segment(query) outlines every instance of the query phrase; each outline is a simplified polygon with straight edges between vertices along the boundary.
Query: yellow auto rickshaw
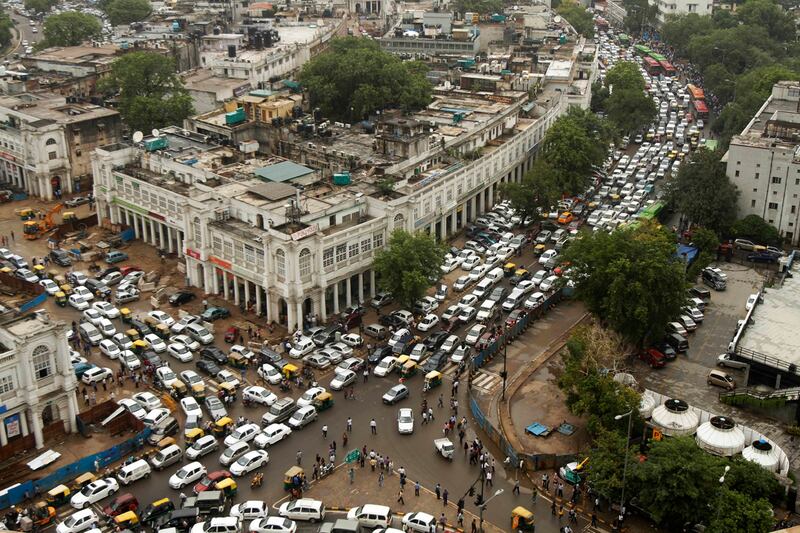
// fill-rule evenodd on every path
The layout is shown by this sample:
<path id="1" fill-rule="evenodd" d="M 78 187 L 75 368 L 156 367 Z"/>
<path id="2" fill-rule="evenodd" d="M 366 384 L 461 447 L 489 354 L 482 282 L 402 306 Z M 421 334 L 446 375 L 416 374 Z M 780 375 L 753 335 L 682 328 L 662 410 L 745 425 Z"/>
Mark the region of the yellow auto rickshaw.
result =
<path id="1" fill-rule="evenodd" d="M 234 425 L 233 420 L 226 416 L 217 419 L 213 424 L 212 430 L 214 435 L 227 435 L 232 429 Z"/>
<path id="2" fill-rule="evenodd" d="M 149 344 L 145 341 L 141 339 L 133 341 L 131 349 L 136 355 L 140 355 L 148 348 Z"/>
<path id="3" fill-rule="evenodd" d="M 198 382 L 191 385 L 191 391 L 192 397 L 198 400 L 204 399 L 206 391 L 205 384 L 204 382 Z"/>
<path id="4" fill-rule="evenodd" d="M 67 303 L 67 298 L 64 292 L 60 291 L 57 291 L 54 296 L 56 304 L 62 307 L 65 307 Z"/>
<path id="5" fill-rule="evenodd" d="M 32 268 L 33 273 L 38 277 L 41 279 L 45 279 L 47 277 L 47 273 L 46 270 L 44 266 L 40 264 L 35 264 Z"/>
<path id="6" fill-rule="evenodd" d="M 530 511 L 522 506 L 518 506 L 512 510 L 511 516 L 512 524 L 512 531 L 535 531 L 534 514 Z"/>
<path id="7" fill-rule="evenodd" d="M 127 511 L 114 517 L 114 521 L 117 531 L 121 531 L 126 530 L 134 531 L 136 526 L 139 524 L 139 518 L 134 511 Z"/>
<path id="8" fill-rule="evenodd" d="M 0 271 L 1 272 L 8 274 L 10 274 L 13 272 L 11 268 L 6 266 L 6 267 L 1 268 Z"/>
<path id="9" fill-rule="evenodd" d="M 231 498 L 235 496 L 237 492 L 238 487 L 236 481 L 231 478 L 225 478 L 221 480 L 216 482 L 214 486 L 216 490 L 221 491 L 226 498 Z"/>
<path id="10" fill-rule="evenodd" d="M 45 497 L 45 501 L 50 505 L 54 507 L 59 507 L 69 502 L 71 498 L 71 491 L 66 485 L 60 484 L 48 491 Z"/>
<path id="11" fill-rule="evenodd" d="M 396 369 L 397 368 L 402 368 L 409 360 L 410 362 L 410 356 L 405 354 L 398 356 L 395 362 Z"/>
<path id="12" fill-rule="evenodd" d="M 323 411 L 333 406 L 334 402 L 332 395 L 328 391 L 320 394 L 313 400 L 313 404 L 317 411 Z"/>
<path id="13" fill-rule="evenodd" d="M 240 353 L 235 352 L 231 352 L 228 356 L 228 365 L 234 368 L 242 369 L 246 368 L 247 364 L 247 359 Z"/>
<path id="14" fill-rule="evenodd" d="M 73 289 L 71 285 L 67 283 L 66 283 L 59 285 L 60 290 L 67 296 L 71 295 L 73 293 Z"/>
<path id="15" fill-rule="evenodd" d="M 185 397 L 187 393 L 187 388 L 183 381 L 177 379 L 170 384 L 170 395 L 175 398 L 180 399 Z"/>
<path id="16" fill-rule="evenodd" d="M 130 324 L 132 320 L 133 317 L 131 312 L 129 308 L 125 307 L 125 308 L 120 309 L 120 316 L 124 324 Z"/>
<path id="17" fill-rule="evenodd" d="M 539 255 L 543 254 L 546 249 L 546 245 L 539 243 L 541 244 L 537 244 L 534 248 L 534 253 L 535 255 Z"/>
<path id="18" fill-rule="evenodd" d="M 23 221 L 34 219 L 36 215 L 33 209 L 29 208 L 22 208 L 14 211 L 20 218 Z"/>
<path id="19" fill-rule="evenodd" d="M 62 214 L 62 220 L 64 223 L 68 222 L 72 220 L 76 220 L 78 218 L 77 217 L 74 211 L 67 211 Z"/>
<path id="20" fill-rule="evenodd" d="M 517 265 L 514 263 L 510 262 L 505 264 L 503 268 L 504 274 L 504 276 L 508 277 L 512 276 L 517 269 Z"/>
<path id="21" fill-rule="evenodd" d="M 168 340 L 170 336 L 170 331 L 169 327 L 162 323 L 159 323 L 151 327 L 155 334 L 163 340 Z"/>
<path id="22" fill-rule="evenodd" d="M 235 396 L 236 392 L 236 386 L 228 381 L 222 381 L 217 385 L 218 391 L 218 395 L 222 397 Z"/>
<path id="23" fill-rule="evenodd" d="M 431 371 L 426 374 L 424 380 L 423 391 L 427 391 L 442 384 L 442 374 L 437 371 Z"/>
<path id="24" fill-rule="evenodd" d="M 298 367 L 293 364 L 289 363 L 284 366 L 283 369 L 284 376 L 288 379 L 293 379 L 300 375 L 300 371 Z"/>
<path id="25" fill-rule="evenodd" d="M 80 491 L 84 487 L 97 480 L 95 474 L 88 472 L 81 475 L 74 479 L 72 489 L 75 491 Z"/>
<path id="26" fill-rule="evenodd" d="M 417 365 L 414 361 L 408 360 L 400 367 L 400 374 L 403 379 L 407 379 L 411 377 L 417 373 Z"/>
<path id="27" fill-rule="evenodd" d="M 131 329 L 126 330 L 125 333 L 129 338 L 132 342 L 134 342 L 141 339 L 141 337 L 139 333 L 136 329 L 131 328 Z"/>
<path id="28" fill-rule="evenodd" d="M 37 502 L 33 508 L 32 517 L 35 525 L 39 527 L 45 527 L 55 520 L 56 512 L 55 508 L 46 502 Z"/>
<path id="29" fill-rule="evenodd" d="M 298 486 L 302 484 L 302 479 L 304 475 L 304 470 L 298 466 L 294 466 L 285 472 L 284 479 L 284 491 L 290 491 Z"/>
<path id="30" fill-rule="evenodd" d="M 197 427 L 197 428 L 190 429 L 185 432 L 184 439 L 187 447 L 193 445 L 197 440 L 205 435 L 205 433 L 202 428 Z"/>

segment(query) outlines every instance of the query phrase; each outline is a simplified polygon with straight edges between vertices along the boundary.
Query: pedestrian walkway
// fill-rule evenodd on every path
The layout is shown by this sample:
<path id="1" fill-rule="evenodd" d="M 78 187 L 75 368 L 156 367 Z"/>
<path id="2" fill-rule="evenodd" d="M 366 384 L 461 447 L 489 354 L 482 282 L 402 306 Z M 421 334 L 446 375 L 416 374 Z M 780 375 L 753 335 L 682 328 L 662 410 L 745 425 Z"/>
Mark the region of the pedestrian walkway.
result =
<path id="1" fill-rule="evenodd" d="M 472 387 L 488 393 L 493 390 L 502 383 L 502 377 L 495 373 L 482 369 L 475 374 L 472 381 Z"/>

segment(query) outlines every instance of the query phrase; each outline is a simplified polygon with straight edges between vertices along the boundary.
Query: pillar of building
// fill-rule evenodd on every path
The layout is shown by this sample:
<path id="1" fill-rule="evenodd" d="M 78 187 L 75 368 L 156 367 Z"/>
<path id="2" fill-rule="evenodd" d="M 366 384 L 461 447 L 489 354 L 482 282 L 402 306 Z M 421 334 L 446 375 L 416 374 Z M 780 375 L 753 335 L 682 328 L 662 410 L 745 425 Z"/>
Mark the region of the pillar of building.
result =
<path id="1" fill-rule="evenodd" d="M 261 286 L 257 284 L 254 285 L 255 291 L 256 312 L 257 316 L 262 316 L 262 300 L 261 296 L 262 290 Z"/>
<path id="2" fill-rule="evenodd" d="M 5 428 L 5 423 L 4 419 L 0 419 L 0 446 L 6 446 L 8 443 L 7 434 Z"/>
<path id="3" fill-rule="evenodd" d="M 320 310 L 319 314 L 322 321 L 325 321 L 327 317 L 327 289 L 323 287 L 320 300 Z"/>
<path id="4" fill-rule="evenodd" d="M 296 306 L 291 302 L 287 300 L 287 329 L 290 333 L 294 333 L 298 328 L 298 324 L 295 315 Z"/>
<path id="5" fill-rule="evenodd" d="M 346 297 L 345 299 L 346 305 L 348 308 L 351 304 L 352 293 L 351 280 L 352 276 L 348 276 L 346 279 Z"/>
<path id="6" fill-rule="evenodd" d="M 67 395 L 67 413 L 68 419 L 67 423 L 69 432 L 74 433 L 78 432 L 77 420 L 77 416 L 79 412 L 75 391 L 69 391 Z"/>
<path id="7" fill-rule="evenodd" d="M 229 285 L 227 272 L 223 270 L 220 270 L 220 274 L 221 272 L 222 276 L 223 291 L 224 299 L 227 300 L 229 299 L 229 292 L 230 288 Z"/>
<path id="8" fill-rule="evenodd" d="M 234 304 L 238 306 L 240 303 L 240 301 L 239 278 L 235 275 L 233 275 L 233 286 Z"/>
<path id="9" fill-rule="evenodd" d="M 370 289 L 371 297 L 375 297 L 377 289 L 376 288 L 376 280 L 375 271 L 374 269 L 370 269 Z"/>
<path id="10" fill-rule="evenodd" d="M 267 288 L 264 288 L 264 293 L 267 315 L 266 317 L 268 321 L 274 321 L 274 315 L 273 311 L 271 307 L 271 300 L 269 292 Z"/>
<path id="11" fill-rule="evenodd" d="M 159 232 L 159 238 L 160 240 L 159 245 L 162 250 L 167 250 L 168 248 L 167 242 L 165 238 L 165 225 L 161 222 L 157 223 Z"/>
<path id="12" fill-rule="evenodd" d="M 212 281 L 213 293 L 217 295 L 218 295 L 220 291 L 219 284 L 219 278 L 218 269 L 214 268 L 211 269 Z"/>
<path id="13" fill-rule="evenodd" d="M 364 300 L 364 276 L 367 272 L 362 272 L 358 274 L 358 302 L 363 304 Z"/>
<path id="14" fill-rule="evenodd" d="M 244 282 L 244 297 L 245 307 L 248 308 L 250 304 L 251 300 L 250 295 L 250 284 L 249 280 L 245 279 Z"/>
<path id="15" fill-rule="evenodd" d="M 40 416 L 38 405 L 31 405 L 31 421 L 35 442 L 35 448 L 40 449 L 44 447 L 44 443 L 42 429 L 42 422 Z"/>
<path id="16" fill-rule="evenodd" d="M 334 314 L 339 314 L 339 288 L 340 282 L 338 281 L 333 284 L 333 308 Z"/>
<path id="17" fill-rule="evenodd" d="M 24 410 L 19 413 L 21 430 L 23 436 L 27 436 L 29 434 L 28 419 L 26 412 Z"/>
<path id="18" fill-rule="evenodd" d="M 138 220 L 138 215 L 134 213 L 130 213 L 131 220 L 131 224 L 130 225 L 134 227 L 135 237 L 138 239 L 142 239 L 142 234 L 139 227 Z"/>
<path id="19" fill-rule="evenodd" d="M 304 329 L 304 324 L 303 301 L 299 299 L 295 302 L 296 308 L 296 313 L 298 325 L 301 330 Z"/>

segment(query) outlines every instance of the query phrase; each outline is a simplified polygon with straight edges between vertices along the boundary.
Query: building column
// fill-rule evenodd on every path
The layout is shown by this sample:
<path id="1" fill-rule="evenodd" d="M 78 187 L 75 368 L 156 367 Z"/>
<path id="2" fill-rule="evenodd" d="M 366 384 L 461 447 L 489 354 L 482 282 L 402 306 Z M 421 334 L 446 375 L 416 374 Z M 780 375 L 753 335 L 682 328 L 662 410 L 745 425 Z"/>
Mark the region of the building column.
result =
<path id="1" fill-rule="evenodd" d="M 38 411 L 38 405 L 33 405 L 35 406 L 31 406 L 32 426 L 34 436 L 35 440 L 35 445 L 38 450 L 44 447 L 43 435 L 42 430 L 42 424 L 39 412 Z"/>
<path id="2" fill-rule="evenodd" d="M 370 289 L 371 297 L 375 297 L 377 291 L 376 286 L 376 280 L 375 271 L 374 269 L 370 269 Z"/>
<path id="3" fill-rule="evenodd" d="M 255 288 L 256 313 L 260 318 L 262 311 L 261 312 L 262 303 L 262 299 L 261 297 L 262 289 L 260 285 L 256 284 L 254 288 Z"/>
<path id="4" fill-rule="evenodd" d="M 68 423 L 69 432 L 74 433 L 78 431 L 77 421 L 76 419 L 79 411 L 76 396 L 77 390 L 73 390 L 68 392 L 67 399 L 67 413 L 69 418 Z"/>
<path id="5" fill-rule="evenodd" d="M 156 223 L 152 219 L 148 219 L 150 228 L 151 244 L 154 245 L 158 245 L 156 235 Z"/>
<path id="6" fill-rule="evenodd" d="M 289 334 L 293 334 L 298 328 L 297 321 L 295 316 L 295 312 L 296 308 L 291 302 L 287 301 L 287 330 Z"/>
<path id="7" fill-rule="evenodd" d="M 295 305 L 296 305 L 296 311 L 297 321 L 300 329 L 302 330 L 304 327 L 303 300 L 298 300 Z"/>
<path id="8" fill-rule="evenodd" d="M 5 421 L 4 419 L 0 419 L 0 446 L 5 446 L 9 443 L 8 442 L 7 436 L 5 428 Z"/>
<path id="9" fill-rule="evenodd" d="M 229 299 L 229 285 L 227 272 L 223 270 L 219 270 L 222 274 L 222 278 L 223 290 L 224 299 L 227 300 Z"/>
<path id="10" fill-rule="evenodd" d="M 333 308 L 334 314 L 339 315 L 339 288 L 340 282 L 338 281 L 333 284 Z"/>
<path id="11" fill-rule="evenodd" d="M 327 302 L 326 304 L 327 289 L 323 287 L 320 302 L 320 317 L 323 322 L 326 320 L 327 316 Z"/>
<path id="12" fill-rule="evenodd" d="M 238 306 L 240 303 L 240 301 L 239 278 L 235 275 L 233 275 L 233 286 L 234 304 Z"/>
<path id="13" fill-rule="evenodd" d="M 446 241 L 447 234 L 446 229 L 446 216 L 443 215 L 439 221 L 439 241 L 442 242 Z"/>
<path id="14" fill-rule="evenodd" d="M 138 222 L 138 217 L 139 216 L 134 213 L 130 213 L 130 214 L 132 221 L 132 225 L 134 229 L 135 235 L 136 238 L 142 240 L 142 235 Z M 125 214 L 128 214 L 127 210 Z"/>
<path id="15" fill-rule="evenodd" d="M 213 292 L 216 295 L 218 295 L 220 291 L 219 284 L 219 280 L 218 269 L 213 267 L 212 267 L 211 271 Z"/>
<path id="16" fill-rule="evenodd" d="M 244 297 L 245 309 L 247 309 L 249 305 L 251 300 L 250 297 L 250 284 L 249 280 L 244 279 Z"/>
<path id="17" fill-rule="evenodd" d="M 159 222 L 157 225 L 158 225 L 159 234 L 160 242 L 160 248 L 163 250 L 167 250 L 168 248 L 165 238 L 165 226 L 164 224 Z"/>
<path id="18" fill-rule="evenodd" d="M 348 276 L 346 279 L 346 306 L 350 307 L 351 303 L 351 294 L 352 296 L 351 280 L 352 276 Z"/>
<path id="19" fill-rule="evenodd" d="M 28 418 L 25 410 L 24 410 L 19 413 L 20 419 L 20 423 L 22 434 L 23 436 L 27 436 L 29 434 L 29 430 L 27 418 Z"/>
<path id="20" fill-rule="evenodd" d="M 364 301 L 364 278 L 365 272 L 362 272 L 358 274 L 358 299 L 359 303 L 363 303 Z"/>
<path id="21" fill-rule="evenodd" d="M 269 292 L 266 287 L 264 289 L 264 293 L 266 309 L 266 317 L 267 321 L 273 321 L 274 315 L 271 306 L 271 300 Z"/>

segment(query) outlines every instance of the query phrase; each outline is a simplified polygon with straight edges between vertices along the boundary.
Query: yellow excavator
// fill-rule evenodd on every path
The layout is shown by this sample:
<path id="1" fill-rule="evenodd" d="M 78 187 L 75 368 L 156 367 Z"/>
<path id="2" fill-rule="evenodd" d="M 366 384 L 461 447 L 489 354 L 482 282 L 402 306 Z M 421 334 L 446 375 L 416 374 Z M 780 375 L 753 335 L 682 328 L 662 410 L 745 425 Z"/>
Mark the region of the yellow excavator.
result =
<path id="1" fill-rule="evenodd" d="M 63 209 L 64 205 L 59 203 L 57 204 L 49 210 L 42 220 L 29 220 L 23 223 L 23 229 L 24 237 L 29 240 L 35 240 L 47 232 L 53 229 L 56 225 L 53 217 Z"/>

